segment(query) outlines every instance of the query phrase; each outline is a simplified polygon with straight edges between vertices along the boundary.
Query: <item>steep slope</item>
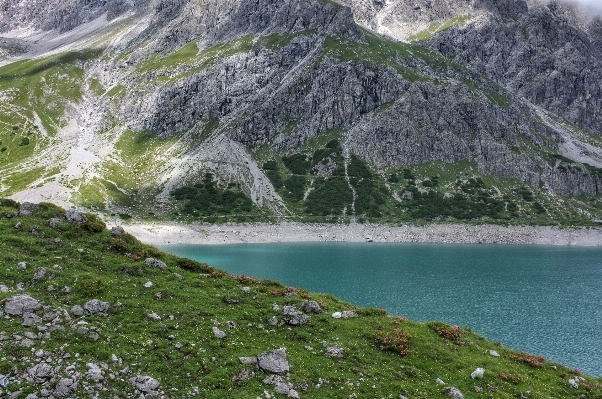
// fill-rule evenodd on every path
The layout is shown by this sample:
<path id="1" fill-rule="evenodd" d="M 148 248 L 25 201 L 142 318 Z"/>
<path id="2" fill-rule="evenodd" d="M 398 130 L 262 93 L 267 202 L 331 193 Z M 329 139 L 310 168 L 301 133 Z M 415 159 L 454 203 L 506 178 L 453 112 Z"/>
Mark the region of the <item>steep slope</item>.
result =
<path id="1" fill-rule="evenodd" d="M 317 294 L 271 281 L 261 281 L 245 276 L 233 276 L 204 264 L 168 255 L 143 244 L 117 227 L 108 232 L 96 217 L 46 204 L 20 204 L 0 199 L 0 281 L 0 349 L 0 394 L 4 397 L 112 398 L 117 397 L 170 398 L 286 398 L 380 397 L 443 398 L 454 392 L 483 396 L 490 392 L 503 399 L 525 396 L 543 398 L 602 398 L 600 380 L 535 355 L 517 352 L 487 340 L 465 327 L 451 326 L 441 322 L 417 323 L 401 317 L 388 317 L 383 309 L 359 308 L 326 294 Z"/>
<path id="2" fill-rule="evenodd" d="M 24 126 L 37 126 L 30 86 L 20 88 L 20 117 L 6 109 L 7 126 L 1 138 L 11 144 L 0 158 L 1 183 L 4 193 L 20 198 L 61 198 L 64 204 L 75 203 L 115 213 L 174 217 L 174 213 L 194 216 L 219 194 L 204 193 L 201 182 L 208 172 L 215 176 L 220 197 L 247 194 L 256 206 L 253 215 L 232 209 L 234 219 L 271 214 L 281 217 L 345 219 L 361 217 L 401 220 L 420 218 L 492 219 L 508 222 L 532 218 L 536 223 L 571 222 L 585 223 L 599 215 L 602 182 L 600 140 L 590 129 L 599 123 L 573 111 L 583 91 L 592 90 L 587 82 L 561 98 L 564 108 L 544 94 L 542 101 L 528 97 L 541 86 L 536 81 L 522 91 L 502 77 L 512 78 L 509 63 L 495 67 L 506 75 L 495 76 L 468 56 L 480 49 L 476 44 L 462 57 L 440 45 L 470 32 L 508 30 L 545 19 L 549 8 L 529 8 L 521 2 L 509 2 L 512 6 L 452 2 L 409 9 L 400 2 L 384 4 L 357 2 L 352 9 L 327 1 L 158 1 L 129 8 L 132 12 L 110 24 L 104 14 L 102 28 L 71 45 L 70 49 L 98 48 L 94 57 L 60 55 L 74 66 L 75 79 L 69 88 L 80 89 L 45 127 L 51 137 L 61 137 L 72 149 L 50 144 Z M 430 41 L 410 44 L 391 41 L 356 26 L 352 12 L 367 17 L 378 9 L 407 19 L 427 8 L 426 22 L 439 17 L 453 22 L 422 36 Z M 574 61 L 587 65 L 595 81 L 600 54 L 587 50 L 595 44 L 581 28 L 566 28 L 571 42 L 581 37 L 585 58 Z M 24 63 L 46 63 L 50 67 L 19 74 L 18 82 L 38 78 L 38 85 L 50 85 L 47 76 L 57 65 L 48 58 Z M 20 145 L 19 128 L 29 132 L 36 146 Z M 61 93 L 48 88 L 44 96 L 65 102 Z M 515 45 L 506 46 L 510 59 L 521 59 Z M 73 13 L 75 20 L 95 17 L 95 12 Z M 534 24 L 532 37 L 545 34 L 545 28 Z M 443 212 L 452 197 L 458 212 Z M 456 18 L 478 8 L 480 17 Z M 593 94 L 584 101 L 595 108 L 599 98 Z M 186 195 L 170 195 L 179 187 L 189 188 Z M 517 23 L 510 17 L 520 11 L 527 13 Z M 548 48 L 556 48 L 568 39 L 549 42 Z M 10 65 L 4 67 L 4 76 L 14 76 Z M 576 200 L 562 196 L 592 195 Z M 5 93 L 15 93 L 8 82 Z M 561 81 L 574 77 L 567 71 Z M 414 208 L 432 209 L 415 213 Z"/>

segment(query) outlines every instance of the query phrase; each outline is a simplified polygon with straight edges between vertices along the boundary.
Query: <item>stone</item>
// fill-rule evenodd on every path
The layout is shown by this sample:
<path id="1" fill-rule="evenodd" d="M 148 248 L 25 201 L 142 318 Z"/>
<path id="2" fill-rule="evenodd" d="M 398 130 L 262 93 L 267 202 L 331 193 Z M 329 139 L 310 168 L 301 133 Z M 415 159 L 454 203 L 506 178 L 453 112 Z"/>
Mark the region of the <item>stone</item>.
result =
<path id="1" fill-rule="evenodd" d="M 50 218 L 48 221 L 49 226 L 54 229 L 55 228 L 57 228 L 63 221 L 63 219 L 59 218 Z"/>
<path id="2" fill-rule="evenodd" d="M 226 324 L 229 329 L 236 329 L 237 326 L 235 322 L 231 321 L 227 321 Z"/>
<path id="3" fill-rule="evenodd" d="M 213 327 L 212 330 L 215 337 L 219 339 L 222 339 L 226 337 L 226 333 L 222 331 L 218 328 L 217 327 Z"/>
<path id="4" fill-rule="evenodd" d="M 461 391 L 454 387 L 444 387 L 442 391 L 448 395 L 451 399 L 464 399 L 464 395 L 461 392 Z"/>
<path id="5" fill-rule="evenodd" d="M 37 270 L 32 279 L 32 282 L 35 283 L 45 278 L 46 274 L 46 270 L 45 268 L 41 268 Z"/>
<path id="6" fill-rule="evenodd" d="M 435 381 L 436 384 L 441 385 L 445 385 L 445 382 L 439 378 L 438 377 Z"/>
<path id="7" fill-rule="evenodd" d="M 76 379 L 70 378 L 61 378 L 58 382 L 54 390 L 53 395 L 60 398 L 69 396 L 77 390 L 78 384 Z"/>
<path id="8" fill-rule="evenodd" d="M 332 318 L 338 319 L 342 318 L 342 312 L 336 312 L 332 313 Z"/>
<path id="9" fill-rule="evenodd" d="M 166 270 L 167 269 L 167 265 L 163 262 L 160 260 L 152 258 L 147 258 L 145 261 L 146 264 L 153 267 L 156 267 L 162 270 Z"/>
<path id="10" fill-rule="evenodd" d="M 306 324 L 310 320 L 309 316 L 298 310 L 293 306 L 284 306 L 282 313 L 283 319 L 287 324 L 295 326 Z"/>
<path id="11" fill-rule="evenodd" d="M 326 348 L 325 355 L 326 357 L 330 357 L 343 358 L 344 356 L 344 349 L 340 347 L 334 346 L 330 346 Z"/>
<path id="12" fill-rule="evenodd" d="M 10 291 L 10 289 L 5 285 L 0 285 L 0 293 L 6 293 Z"/>
<path id="13" fill-rule="evenodd" d="M 5 387 L 9 384 L 9 378 L 7 376 L 0 374 L 0 387 L 4 388 Z"/>
<path id="14" fill-rule="evenodd" d="M 8 315 L 15 316 L 21 316 L 25 313 L 33 313 L 42 308 L 42 305 L 35 299 L 28 295 L 17 295 L 9 298 L 8 299 L 5 304 L 5 311 Z"/>
<path id="15" fill-rule="evenodd" d="M 275 326 L 278 325 L 278 320 L 276 316 L 272 316 L 269 320 L 268 318 L 267 324 L 271 326 Z"/>
<path id="16" fill-rule="evenodd" d="M 262 353 L 257 356 L 258 362 L 258 366 L 263 370 L 270 373 L 278 374 L 282 374 L 287 372 L 290 370 L 290 366 L 287 360 L 286 349 L 284 348 L 280 348 L 275 350 L 267 352 Z"/>
<path id="17" fill-rule="evenodd" d="M 42 323 L 42 318 L 41 318 L 34 313 L 28 312 L 23 314 L 23 321 L 22 325 L 26 327 L 29 327 Z"/>
<path id="18" fill-rule="evenodd" d="M 88 313 L 94 315 L 100 314 L 101 315 L 105 315 L 107 312 L 110 306 L 109 302 L 104 302 L 97 299 L 92 299 L 84 304 L 83 309 Z"/>
<path id="19" fill-rule="evenodd" d="M 242 288 L 243 293 L 249 294 L 251 292 L 251 288 L 247 286 L 243 287 Z"/>
<path id="20" fill-rule="evenodd" d="M 55 373 L 53 368 L 49 364 L 45 363 L 39 363 L 28 369 L 28 376 L 34 383 L 43 384 L 49 381 L 54 377 Z"/>
<path id="21" fill-rule="evenodd" d="M 145 288 L 149 288 L 153 286 L 153 283 L 150 281 L 149 281 L 145 283 L 144 286 Z"/>
<path id="22" fill-rule="evenodd" d="M 22 269 L 26 269 L 27 267 L 27 263 L 25 262 L 19 262 L 17 265 L 18 268 Z"/>
<path id="23" fill-rule="evenodd" d="M 22 216 L 20 217 L 28 216 L 32 216 L 35 209 L 36 209 L 36 205 L 32 203 L 28 202 L 23 202 L 20 207 L 17 213 L 17 216 Z"/>
<path id="24" fill-rule="evenodd" d="M 485 371 L 484 368 L 476 368 L 471 374 L 471 378 L 474 379 L 482 379 Z"/>
<path id="25" fill-rule="evenodd" d="M 489 353 L 491 356 L 496 357 L 500 357 L 500 355 L 497 351 L 493 350 L 490 350 Z"/>
<path id="26" fill-rule="evenodd" d="M 341 317 L 344 318 L 354 318 L 359 316 L 355 310 L 348 310 L 346 311 L 341 312 Z"/>
<path id="27" fill-rule="evenodd" d="M 274 303 L 273 305 L 272 303 L 272 310 L 278 312 L 276 311 L 280 311 L 280 306 L 278 304 Z"/>
<path id="28" fill-rule="evenodd" d="M 256 356 L 249 356 L 247 357 L 239 357 L 239 361 L 243 364 L 247 365 L 252 364 L 257 364 L 258 360 Z"/>
<path id="29" fill-rule="evenodd" d="M 94 363 L 86 363 L 87 373 L 86 371 L 86 376 L 92 380 L 93 381 L 98 383 L 104 380 L 103 371 L 101 367 Z"/>
<path id="30" fill-rule="evenodd" d="M 65 215 L 67 221 L 77 224 L 82 224 L 87 222 L 89 220 L 88 219 L 85 215 L 78 211 L 73 209 L 68 209 Z"/>
<path id="31" fill-rule="evenodd" d="M 80 306 L 78 305 L 76 305 L 71 308 L 71 313 L 75 316 L 82 316 L 84 313 L 84 309 Z"/>
<path id="32" fill-rule="evenodd" d="M 578 389 L 579 387 L 578 382 L 574 379 L 569 379 L 568 382 L 569 386 L 573 389 Z"/>
<path id="33" fill-rule="evenodd" d="M 111 233 L 110 231 L 111 236 L 119 236 L 125 234 L 125 231 L 122 226 L 116 226 L 111 228 Z"/>
<path id="34" fill-rule="evenodd" d="M 22 226 L 22 222 L 17 222 L 14 226 L 15 229 L 20 229 Z"/>
<path id="35" fill-rule="evenodd" d="M 161 320 L 161 316 L 158 314 L 154 312 L 147 314 L 147 317 L 151 318 L 151 319 L 159 321 Z"/>
<path id="36" fill-rule="evenodd" d="M 149 376 L 138 376 L 128 379 L 129 383 L 135 388 L 142 392 L 146 393 L 150 393 L 156 390 L 160 385 L 159 381 Z"/>
<path id="37" fill-rule="evenodd" d="M 318 314 L 322 313 L 322 310 L 320 306 L 316 301 L 310 300 L 306 300 L 300 306 L 301 310 L 305 312 L 306 313 L 311 313 Z"/>

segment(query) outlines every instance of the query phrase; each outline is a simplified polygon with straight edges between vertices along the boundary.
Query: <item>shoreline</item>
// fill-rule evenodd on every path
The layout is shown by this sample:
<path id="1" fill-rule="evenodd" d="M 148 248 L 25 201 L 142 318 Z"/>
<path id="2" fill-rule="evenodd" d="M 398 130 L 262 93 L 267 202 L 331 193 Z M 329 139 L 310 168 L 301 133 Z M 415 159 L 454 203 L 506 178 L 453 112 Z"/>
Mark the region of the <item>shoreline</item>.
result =
<path id="1" fill-rule="evenodd" d="M 309 224 L 289 222 L 276 224 L 261 223 L 212 225 L 204 224 L 154 223 L 139 223 L 123 224 L 124 229 L 144 243 L 152 245 L 174 245 L 183 244 L 206 245 L 254 243 L 305 242 L 367 242 L 491 244 L 553 245 L 568 246 L 602 246 L 602 228 L 560 228 L 544 226 L 510 226 L 488 225 L 434 224 L 422 226 L 405 225 L 397 226 L 374 224 Z"/>

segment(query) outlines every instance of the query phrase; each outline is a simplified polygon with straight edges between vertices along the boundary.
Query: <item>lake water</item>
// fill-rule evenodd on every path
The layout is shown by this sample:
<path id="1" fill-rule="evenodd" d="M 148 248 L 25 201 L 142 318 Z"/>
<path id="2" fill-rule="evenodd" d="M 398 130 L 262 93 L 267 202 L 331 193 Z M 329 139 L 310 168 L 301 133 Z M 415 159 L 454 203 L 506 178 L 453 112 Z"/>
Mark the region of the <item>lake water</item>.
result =
<path id="1" fill-rule="evenodd" d="M 200 245 L 162 246 L 163 251 L 205 262 L 236 275 L 242 274 L 262 279 L 270 279 L 311 291 L 329 293 L 357 305 L 384 308 L 390 313 L 419 321 L 439 320 L 456 325 L 466 326 L 490 339 L 511 348 L 544 356 L 591 375 L 602 377 L 602 248 L 588 248 L 539 246 L 351 243 L 279 243 L 275 244 L 248 244 L 209 246 Z"/>

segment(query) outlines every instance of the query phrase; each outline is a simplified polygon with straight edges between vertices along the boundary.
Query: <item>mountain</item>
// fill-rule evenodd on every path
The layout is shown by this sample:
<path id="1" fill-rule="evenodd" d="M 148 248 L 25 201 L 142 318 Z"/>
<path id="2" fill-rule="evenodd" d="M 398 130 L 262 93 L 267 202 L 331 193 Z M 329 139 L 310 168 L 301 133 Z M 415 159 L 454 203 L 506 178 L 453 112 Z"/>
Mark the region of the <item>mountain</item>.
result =
<path id="1" fill-rule="evenodd" d="M 514 0 L 500 1 L 341 1 L 211 1 L 159 0 L 144 2 L 27 2 L 3 0 L 0 33 L 4 67 L 0 68 L 1 119 L 0 191 L 18 200 L 53 200 L 65 206 L 76 205 L 124 216 L 213 221 L 246 221 L 284 218 L 305 221 L 373 221 L 453 220 L 541 224 L 593 224 L 602 217 L 601 62 L 601 20 L 567 3 Z"/>
<path id="2" fill-rule="evenodd" d="M 458 398 L 495 395 L 500 398 L 534 397 L 545 398 L 602 398 L 600 380 L 536 355 L 517 352 L 486 339 L 465 327 L 452 326 L 441 322 L 418 323 L 402 317 L 388 316 L 384 310 L 358 307 L 326 294 L 317 294 L 271 281 L 231 275 L 208 265 L 166 254 L 143 244 L 117 226 L 108 231 L 97 217 L 48 204 L 17 203 L 0 199 L 0 262 L 3 266 L 0 288 L 0 396 L 16 398 L 108 398 L 123 397 L 150 398 L 345 398 L 349 397 L 436 398 Z"/>

